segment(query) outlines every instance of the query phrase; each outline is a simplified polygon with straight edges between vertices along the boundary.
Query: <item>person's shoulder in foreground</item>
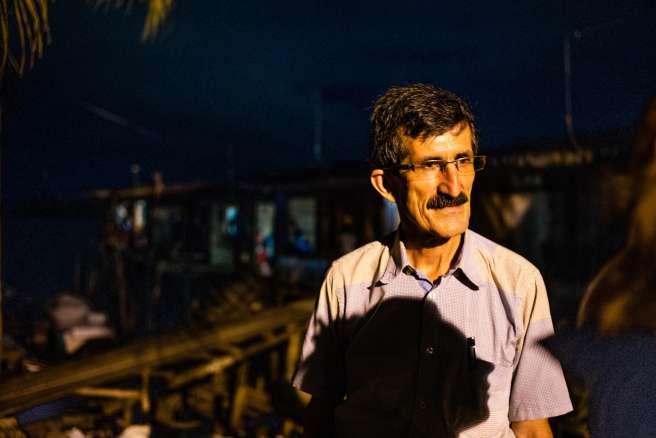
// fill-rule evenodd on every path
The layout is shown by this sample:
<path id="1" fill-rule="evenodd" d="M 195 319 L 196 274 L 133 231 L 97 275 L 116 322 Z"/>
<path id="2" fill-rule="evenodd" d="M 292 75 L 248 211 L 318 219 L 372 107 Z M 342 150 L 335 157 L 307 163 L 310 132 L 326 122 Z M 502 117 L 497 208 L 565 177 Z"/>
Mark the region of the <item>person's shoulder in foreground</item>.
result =
<path id="1" fill-rule="evenodd" d="M 605 438 L 656 437 L 656 372 L 654 372 L 656 361 L 656 336 L 646 331 L 635 331 L 614 336 L 601 336 L 590 325 L 580 330 L 572 329 L 559 332 L 556 336 L 544 341 L 545 346 L 558 358 L 574 379 L 589 388 L 589 401 L 590 413 L 589 426 L 594 437 Z"/>

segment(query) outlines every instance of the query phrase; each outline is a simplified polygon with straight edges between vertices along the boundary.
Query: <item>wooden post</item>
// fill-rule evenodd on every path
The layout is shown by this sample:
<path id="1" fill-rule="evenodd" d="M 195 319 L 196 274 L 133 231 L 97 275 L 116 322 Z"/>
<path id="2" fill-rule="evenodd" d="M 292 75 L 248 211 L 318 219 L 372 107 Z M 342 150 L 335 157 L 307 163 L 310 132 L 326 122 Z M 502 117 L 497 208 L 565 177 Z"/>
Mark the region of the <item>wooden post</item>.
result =
<path id="1" fill-rule="evenodd" d="M 303 329 L 296 325 L 292 325 L 287 328 L 290 333 L 289 340 L 287 346 L 287 352 L 285 364 L 286 368 L 285 376 L 288 381 L 291 381 L 294 373 L 297 361 L 300 355 L 301 343 L 302 341 Z"/>
<path id="2" fill-rule="evenodd" d="M 150 412 L 151 406 L 149 395 L 150 393 L 150 375 L 151 371 L 150 368 L 144 368 L 142 371 L 142 384 L 140 396 L 142 414 L 146 415 Z"/>

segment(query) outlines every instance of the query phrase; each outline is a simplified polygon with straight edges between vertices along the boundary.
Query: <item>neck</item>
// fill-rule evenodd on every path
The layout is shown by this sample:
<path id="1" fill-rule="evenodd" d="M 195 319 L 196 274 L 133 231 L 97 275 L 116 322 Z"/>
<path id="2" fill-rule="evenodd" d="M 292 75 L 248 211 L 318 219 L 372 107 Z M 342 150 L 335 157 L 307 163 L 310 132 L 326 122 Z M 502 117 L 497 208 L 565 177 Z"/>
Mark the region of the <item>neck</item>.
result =
<path id="1" fill-rule="evenodd" d="M 403 232 L 402 239 L 405 247 L 408 260 L 413 267 L 421 272 L 433 281 L 447 273 L 456 258 L 462 243 L 462 235 L 457 235 L 446 240 L 442 239 L 434 239 L 419 238 L 419 236 L 409 236 Z"/>

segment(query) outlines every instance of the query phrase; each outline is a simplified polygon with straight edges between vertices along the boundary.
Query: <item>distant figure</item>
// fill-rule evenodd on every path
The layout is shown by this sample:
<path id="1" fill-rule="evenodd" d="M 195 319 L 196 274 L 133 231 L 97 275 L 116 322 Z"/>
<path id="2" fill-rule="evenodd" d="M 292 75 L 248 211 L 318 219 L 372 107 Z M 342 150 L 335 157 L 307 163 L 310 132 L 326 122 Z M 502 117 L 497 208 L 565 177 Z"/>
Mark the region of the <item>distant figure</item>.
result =
<path id="1" fill-rule="evenodd" d="M 656 99 L 653 99 L 640 130 L 636 154 L 652 160 L 641 168 L 635 167 L 637 191 L 640 195 L 633 211 L 627 243 L 623 249 L 603 267 L 592 281 L 582 299 L 578 315 L 579 329 L 560 334 L 546 343 L 567 369 L 589 388 L 589 426 L 593 438 L 612 438 L 656 437 Z"/>
<path id="2" fill-rule="evenodd" d="M 546 291 L 540 272 L 524 258 L 469 230 L 470 200 L 476 172 L 484 168 L 485 157 L 477 155 L 478 145 L 473 113 L 467 104 L 454 93 L 428 85 L 419 84 L 392 88 L 375 102 L 371 119 L 370 158 L 373 168 L 369 177 L 374 188 L 386 200 L 397 205 L 400 218 L 400 228 L 382 240 L 369 243 L 336 260 L 328 271 L 306 334 L 299 365 L 293 383 L 298 388 L 312 395 L 305 420 L 305 437 L 332 436 L 354 438 L 446 437 L 497 438 L 543 438 L 552 436 L 547 418 L 571 411 L 571 404 L 560 366 L 538 342 L 554 333 Z"/>
<path id="3" fill-rule="evenodd" d="M 310 254 L 312 251 L 312 246 L 310 242 L 303 232 L 300 227 L 294 227 L 291 234 L 291 244 L 293 252 L 300 255 Z"/>
<path id="4" fill-rule="evenodd" d="M 255 257 L 255 262 L 258 273 L 264 277 L 270 277 L 273 275 L 273 271 L 270 262 L 272 255 L 269 250 L 270 245 L 272 249 L 272 236 L 270 235 L 263 238 L 261 235 L 256 236 Z"/>

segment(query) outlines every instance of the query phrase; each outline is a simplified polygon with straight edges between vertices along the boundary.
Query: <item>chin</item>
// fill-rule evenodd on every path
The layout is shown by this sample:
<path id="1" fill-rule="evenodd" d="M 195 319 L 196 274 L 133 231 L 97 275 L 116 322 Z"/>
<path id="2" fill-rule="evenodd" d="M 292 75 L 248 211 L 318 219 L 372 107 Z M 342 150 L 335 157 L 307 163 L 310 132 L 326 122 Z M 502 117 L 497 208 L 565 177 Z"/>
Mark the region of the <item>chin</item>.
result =
<path id="1" fill-rule="evenodd" d="M 448 232 L 436 233 L 435 236 L 440 238 L 445 241 L 447 241 L 451 239 L 459 236 L 463 234 L 465 230 L 464 228 L 463 230 L 459 231 Z"/>
<path id="2" fill-rule="evenodd" d="M 466 229 L 459 230 L 429 229 L 424 232 L 424 239 L 427 243 L 429 242 L 433 245 L 439 245 L 447 242 L 453 238 L 463 234 Z"/>
<path id="3" fill-rule="evenodd" d="M 442 226 L 436 227 L 432 230 L 432 234 L 440 237 L 445 240 L 448 240 L 454 237 L 461 235 L 465 232 L 468 227 L 468 221 L 464 221 L 457 224 L 449 224 L 449 226 Z"/>

